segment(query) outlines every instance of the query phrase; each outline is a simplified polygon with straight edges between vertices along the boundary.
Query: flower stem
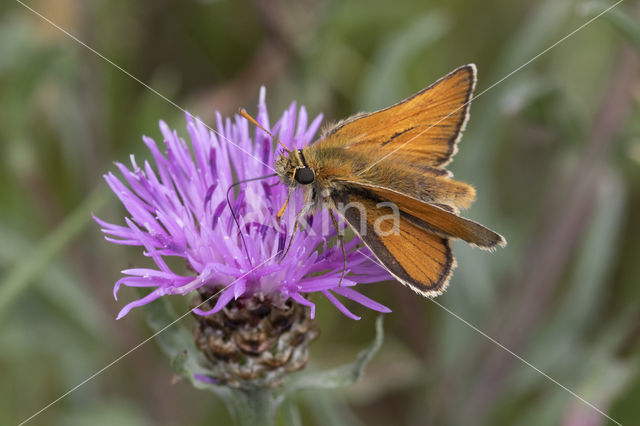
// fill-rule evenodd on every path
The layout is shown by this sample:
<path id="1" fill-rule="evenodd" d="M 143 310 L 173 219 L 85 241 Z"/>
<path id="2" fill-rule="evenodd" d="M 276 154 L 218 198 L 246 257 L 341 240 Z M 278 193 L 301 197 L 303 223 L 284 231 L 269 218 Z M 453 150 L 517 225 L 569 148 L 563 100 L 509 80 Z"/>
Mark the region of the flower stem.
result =
<path id="1" fill-rule="evenodd" d="M 233 388 L 231 394 L 226 399 L 227 405 L 238 425 L 245 426 L 271 426 L 275 424 L 275 417 L 282 398 L 277 396 L 273 389 L 265 387 L 244 388 Z"/>

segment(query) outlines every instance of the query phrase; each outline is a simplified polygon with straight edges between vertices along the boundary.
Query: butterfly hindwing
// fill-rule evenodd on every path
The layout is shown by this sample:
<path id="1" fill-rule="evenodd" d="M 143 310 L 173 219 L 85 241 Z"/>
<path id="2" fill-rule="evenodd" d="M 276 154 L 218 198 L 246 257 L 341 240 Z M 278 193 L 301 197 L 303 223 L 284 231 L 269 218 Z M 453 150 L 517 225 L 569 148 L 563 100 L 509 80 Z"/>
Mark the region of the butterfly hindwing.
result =
<path id="1" fill-rule="evenodd" d="M 404 216 L 412 223 L 426 230 L 445 237 L 460 239 L 470 244 L 486 250 L 492 250 L 499 246 L 503 246 L 507 243 L 501 235 L 476 222 L 457 215 L 454 209 L 449 209 L 447 205 L 436 205 L 424 202 L 390 189 L 354 182 L 352 187 L 361 188 L 369 192 L 372 198 L 393 203 Z"/>
<path id="2" fill-rule="evenodd" d="M 413 223 L 409 214 L 394 215 L 391 208 L 379 205 L 379 201 L 362 193 L 351 191 L 345 191 L 332 194 L 332 200 L 336 209 L 382 264 L 386 268 L 401 282 L 424 296 L 431 297 L 439 295 L 445 290 L 455 266 L 455 262 L 448 238 L 428 231 Z"/>

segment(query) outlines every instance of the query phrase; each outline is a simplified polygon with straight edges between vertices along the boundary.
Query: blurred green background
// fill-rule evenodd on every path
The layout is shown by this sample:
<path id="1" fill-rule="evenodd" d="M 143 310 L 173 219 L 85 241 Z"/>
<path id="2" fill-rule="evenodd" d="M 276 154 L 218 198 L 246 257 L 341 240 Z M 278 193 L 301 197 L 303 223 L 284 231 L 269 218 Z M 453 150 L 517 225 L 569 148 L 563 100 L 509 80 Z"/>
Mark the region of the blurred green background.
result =
<path id="1" fill-rule="evenodd" d="M 396 284 L 367 286 L 366 294 L 394 309 L 385 319 L 386 341 L 360 383 L 338 392 L 300 392 L 298 401 L 304 425 L 471 425 L 607 424 L 606 418 L 456 318 L 455 313 L 625 425 L 640 420 L 640 222 L 640 1 L 626 1 L 475 100 L 471 109 L 471 120 L 451 170 L 478 190 L 479 198 L 467 215 L 506 235 L 510 245 L 491 255 L 456 243 L 458 266 L 448 292 L 433 303 Z M 129 153 L 148 159 L 140 136 L 160 137 L 156 122 L 163 118 L 185 135 L 182 112 L 16 2 L 0 4 L 0 419 L 0 424 L 18 424 L 150 335 L 140 309 L 116 323 L 115 314 L 136 294 L 124 289 L 115 302 L 110 291 L 121 270 L 141 261 L 140 251 L 105 243 L 89 212 L 120 224 L 125 213 L 102 179 L 114 161 L 127 161 Z M 266 85 L 269 111 L 274 118 L 294 99 L 333 121 L 363 110 L 374 110 L 402 99 L 464 63 L 475 62 L 479 70 L 478 94 L 608 7 L 611 3 L 558 0 L 516 2 L 504 0 L 469 1 L 207 0 L 174 1 L 160 0 L 31 0 L 27 4 L 181 106 L 212 124 L 215 110 L 227 115 L 242 105 L 254 112 L 260 85 Z M 173 373 L 158 347 L 151 341 L 32 420 L 33 425 L 224 425 L 231 421 L 223 404 L 212 395 L 172 381 Z M 348 362 L 373 338 L 374 313 L 354 306 L 364 320 L 350 321 L 321 298 L 317 298 L 322 336 L 312 347 L 310 368 L 326 368 Z"/>

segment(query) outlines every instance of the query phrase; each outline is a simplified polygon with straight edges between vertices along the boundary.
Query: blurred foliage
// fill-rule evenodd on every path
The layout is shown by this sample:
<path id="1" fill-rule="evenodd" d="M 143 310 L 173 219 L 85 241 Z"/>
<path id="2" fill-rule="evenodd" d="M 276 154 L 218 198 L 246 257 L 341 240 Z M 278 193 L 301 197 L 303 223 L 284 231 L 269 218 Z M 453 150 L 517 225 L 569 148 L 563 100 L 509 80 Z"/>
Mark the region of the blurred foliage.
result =
<path id="1" fill-rule="evenodd" d="M 33 0 L 26 3 L 148 85 L 211 124 L 216 109 L 225 114 L 256 104 L 259 86 L 266 85 L 270 112 L 275 117 L 293 98 L 334 121 L 361 110 L 373 110 L 406 97 L 461 64 L 476 62 L 480 79 L 468 129 L 451 168 L 458 177 L 475 185 L 480 197 L 468 215 L 505 234 L 510 244 L 492 255 L 456 243 L 458 266 L 448 293 L 436 300 L 623 424 L 634 424 L 640 416 L 640 282 L 637 261 L 640 245 L 640 150 L 639 1 L 626 1 L 499 84 L 493 84 L 608 7 L 611 3 L 558 0 L 519 2 L 488 0 L 480 4 L 459 0 L 405 1 L 257 0 L 125 1 Z M 121 269 L 143 262 L 141 253 L 105 243 L 90 216 L 91 210 L 116 222 L 124 214 L 100 176 L 132 153 L 147 158 L 140 135 L 159 136 L 158 119 L 184 130 L 183 113 L 19 4 L 9 1 L 0 5 L 0 351 L 0 423 L 16 425 L 151 335 L 139 311 L 115 323 L 121 302 L 114 301 L 110 290 Z M 302 391 L 281 415 L 286 424 L 490 424 L 494 425 L 605 424 L 606 418 L 460 321 L 449 312 L 395 284 L 373 285 L 365 292 L 395 310 L 386 319 L 386 341 L 359 383 L 339 392 Z M 230 422 L 222 402 L 182 381 L 172 385 L 172 371 L 157 345 L 149 342 L 33 419 L 29 424 L 209 425 Z M 349 321 L 323 300 L 317 300 L 323 335 L 312 348 L 313 368 L 326 368 L 352 361 L 371 338 L 375 317 L 370 311 L 361 322 Z M 132 300 L 136 293 L 124 291 L 120 301 Z"/>

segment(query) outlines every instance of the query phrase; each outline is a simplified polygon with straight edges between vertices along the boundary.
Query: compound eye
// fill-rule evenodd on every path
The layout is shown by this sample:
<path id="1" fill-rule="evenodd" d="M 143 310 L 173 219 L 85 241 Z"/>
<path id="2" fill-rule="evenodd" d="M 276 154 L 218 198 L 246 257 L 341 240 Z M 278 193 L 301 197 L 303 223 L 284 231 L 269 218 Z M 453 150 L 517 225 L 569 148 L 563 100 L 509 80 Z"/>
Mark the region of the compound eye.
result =
<path id="1" fill-rule="evenodd" d="M 313 182 L 315 177 L 314 172 L 308 167 L 304 167 L 302 168 L 298 168 L 296 171 L 295 176 L 295 180 L 299 183 L 304 185 L 309 184 Z"/>

